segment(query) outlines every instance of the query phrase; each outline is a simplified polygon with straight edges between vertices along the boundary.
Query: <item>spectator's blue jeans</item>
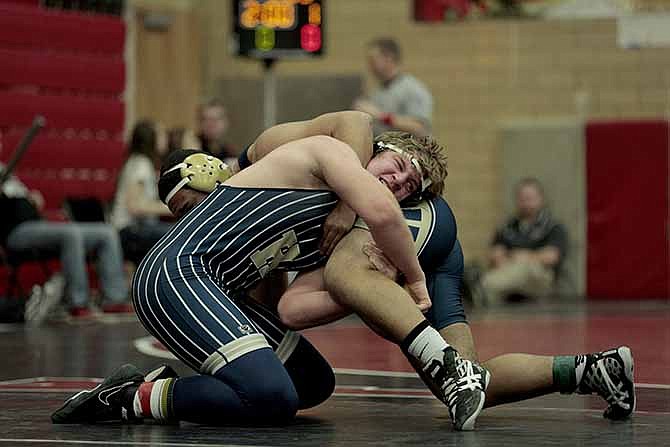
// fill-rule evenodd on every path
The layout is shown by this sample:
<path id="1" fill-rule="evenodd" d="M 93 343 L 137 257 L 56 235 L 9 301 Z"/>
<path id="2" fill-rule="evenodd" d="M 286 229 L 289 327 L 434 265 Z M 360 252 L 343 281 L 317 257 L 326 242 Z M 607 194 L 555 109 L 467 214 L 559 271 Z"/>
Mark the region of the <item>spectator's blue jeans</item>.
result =
<path id="1" fill-rule="evenodd" d="M 104 299 L 109 303 L 127 302 L 128 290 L 123 271 L 123 257 L 118 232 L 110 225 L 103 223 L 66 223 L 42 221 L 28 221 L 17 226 L 9 235 L 7 245 L 10 250 L 18 252 L 37 249 L 59 253 L 68 294 L 72 306 L 83 307 L 88 304 L 89 288 L 86 266 L 86 255 L 94 252 Z"/>

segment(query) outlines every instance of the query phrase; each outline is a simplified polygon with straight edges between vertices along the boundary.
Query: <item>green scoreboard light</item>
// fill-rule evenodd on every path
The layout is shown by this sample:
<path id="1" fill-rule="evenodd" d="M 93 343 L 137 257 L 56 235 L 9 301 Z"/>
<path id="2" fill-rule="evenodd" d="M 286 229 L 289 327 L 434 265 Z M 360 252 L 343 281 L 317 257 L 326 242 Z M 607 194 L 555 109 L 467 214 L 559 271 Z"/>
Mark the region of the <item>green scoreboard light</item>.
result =
<path id="1" fill-rule="evenodd" d="M 314 57 L 321 56 L 324 51 L 324 30 L 323 9 L 325 0 L 233 0 L 233 18 L 234 22 L 233 37 L 234 53 L 241 56 L 263 59 L 280 59 L 288 57 Z"/>

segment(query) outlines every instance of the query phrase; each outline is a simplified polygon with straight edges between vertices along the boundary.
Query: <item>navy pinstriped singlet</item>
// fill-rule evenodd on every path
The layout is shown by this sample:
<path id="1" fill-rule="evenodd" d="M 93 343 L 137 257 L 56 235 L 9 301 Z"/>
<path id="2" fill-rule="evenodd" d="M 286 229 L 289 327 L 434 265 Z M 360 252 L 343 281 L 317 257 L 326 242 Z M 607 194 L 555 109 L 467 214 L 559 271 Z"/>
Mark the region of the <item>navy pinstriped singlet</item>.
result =
<path id="1" fill-rule="evenodd" d="M 152 276 L 164 265 L 166 274 L 195 275 L 207 275 L 229 293 L 235 293 L 252 287 L 273 269 L 299 271 L 312 269 L 324 263 L 326 258 L 320 254 L 318 249 L 323 223 L 338 201 L 338 197 L 331 191 L 324 190 L 236 187 L 224 185 L 219 187 L 178 222 L 174 227 L 146 256 L 138 270 Z"/>

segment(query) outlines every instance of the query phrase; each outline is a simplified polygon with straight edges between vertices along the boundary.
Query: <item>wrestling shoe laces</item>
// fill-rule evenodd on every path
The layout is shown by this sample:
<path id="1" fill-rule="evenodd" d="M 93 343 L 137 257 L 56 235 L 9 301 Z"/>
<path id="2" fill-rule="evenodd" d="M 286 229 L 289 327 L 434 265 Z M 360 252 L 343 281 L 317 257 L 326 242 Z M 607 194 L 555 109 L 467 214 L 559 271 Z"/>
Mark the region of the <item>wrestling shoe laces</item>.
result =
<path id="1" fill-rule="evenodd" d="M 477 372 L 475 372 L 475 365 L 470 361 L 463 360 L 457 352 L 456 355 L 456 368 L 457 372 L 460 377 L 456 383 L 459 391 L 469 390 L 473 391 L 477 389 L 484 391 L 484 387 L 482 383 L 483 375 L 483 368 L 477 366 Z"/>
<path id="2" fill-rule="evenodd" d="M 468 360 L 461 358 L 457 351 L 448 346 L 444 351 L 442 362 L 437 359 L 433 360 L 424 370 L 427 376 L 437 385 L 441 392 L 439 397 L 447 405 L 454 427 L 458 430 L 472 430 L 476 419 L 483 407 L 485 398 L 485 390 L 490 379 L 488 371 Z"/>
<path id="3" fill-rule="evenodd" d="M 591 394 L 595 392 L 605 400 L 609 405 L 604 414 L 605 418 L 620 419 L 627 417 L 635 410 L 635 394 L 633 378 L 633 358 L 629 347 L 621 347 L 616 349 L 594 354 L 590 363 L 587 357 L 587 366 L 582 380 L 577 389 L 578 394 Z"/>

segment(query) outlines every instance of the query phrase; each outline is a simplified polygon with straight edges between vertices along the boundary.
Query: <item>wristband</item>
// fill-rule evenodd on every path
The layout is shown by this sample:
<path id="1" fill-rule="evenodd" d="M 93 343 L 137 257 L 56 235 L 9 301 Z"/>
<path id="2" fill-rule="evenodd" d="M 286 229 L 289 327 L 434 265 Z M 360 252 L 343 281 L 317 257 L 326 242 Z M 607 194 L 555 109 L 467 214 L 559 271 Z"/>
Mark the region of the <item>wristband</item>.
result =
<path id="1" fill-rule="evenodd" d="M 395 118 L 393 114 L 391 113 L 386 113 L 381 115 L 381 122 L 386 125 L 386 126 L 393 127 L 394 122 Z"/>

